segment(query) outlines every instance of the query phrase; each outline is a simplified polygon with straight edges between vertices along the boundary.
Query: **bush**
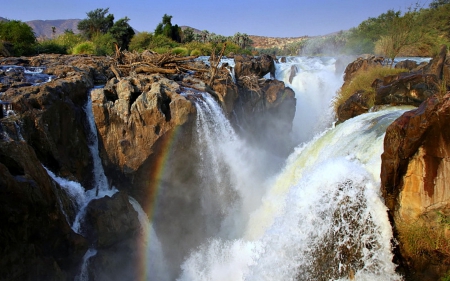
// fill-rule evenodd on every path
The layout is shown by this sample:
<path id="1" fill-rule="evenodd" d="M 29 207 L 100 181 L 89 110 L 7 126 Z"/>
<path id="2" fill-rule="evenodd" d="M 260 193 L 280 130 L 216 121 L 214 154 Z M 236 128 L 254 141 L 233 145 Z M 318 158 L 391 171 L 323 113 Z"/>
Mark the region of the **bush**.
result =
<path id="1" fill-rule="evenodd" d="M 211 44 L 207 43 L 201 43 L 196 41 L 192 41 L 184 45 L 184 47 L 188 49 L 191 54 L 192 52 L 192 51 L 196 50 L 200 52 L 200 55 L 208 56 L 211 55 L 212 51 L 212 47 Z"/>
<path id="2" fill-rule="evenodd" d="M 86 41 L 79 35 L 75 34 L 71 31 L 68 30 L 64 32 L 65 33 L 58 36 L 58 37 L 52 40 L 54 42 L 65 47 L 67 53 L 72 53 L 72 48 L 78 44 Z"/>
<path id="3" fill-rule="evenodd" d="M 159 35 L 157 36 L 153 36 L 153 37 L 148 47 L 148 48 L 153 50 L 157 52 L 156 49 L 161 48 L 167 49 L 168 50 L 179 46 L 179 44 L 167 37 L 163 35 Z"/>
<path id="4" fill-rule="evenodd" d="M 94 54 L 95 50 L 95 47 L 93 42 L 87 41 L 85 42 L 80 43 L 73 47 L 72 52 L 72 54 Z"/>
<path id="5" fill-rule="evenodd" d="M 141 52 L 147 49 L 148 49 L 153 37 L 151 33 L 147 32 L 142 32 L 133 36 L 130 43 L 129 48 L 130 51 L 136 51 Z"/>
<path id="6" fill-rule="evenodd" d="M 363 90 L 370 95 L 374 96 L 373 97 L 371 106 L 372 106 L 375 98 L 375 90 L 372 86 L 372 83 L 377 79 L 381 79 L 385 77 L 385 76 L 394 75 L 404 72 L 408 72 L 408 69 L 399 69 L 387 67 L 382 67 L 378 66 L 376 67 L 372 67 L 365 71 L 361 71 L 356 74 L 351 81 L 351 82 L 341 88 L 337 94 L 333 101 L 333 105 L 336 113 L 341 104 L 342 104 L 349 98 L 359 90 Z"/>
<path id="7" fill-rule="evenodd" d="M 14 20 L 9 21 L 0 21 L 0 39 L 1 41 L 10 43 L 12 46 L 11 54 L 15 56 L 30 55 L 34 54 L 35 50 L 36 39 L 32 28 L 25 23 L 20 21 Z"/>
<path id="8" fill-rule="evenodd" d="M 201 56 L 202 54 L 200 50 L 196 49 L 195 49 L 190 52 L 190 56 Z"/>
<path id="9" fill-rule="evenodd" d="M 184 56 L 188 56 L 189 54 L 189 52 L 187 48 L 183 47 L 175 47 L 177 48 L 173 48 L 171 52 L 172 52 L 172 54 Z"/>
<path id="10" fill-rule="evenodd" d="M 115 44 L 113 44 L 117 41 L 115 39 L 110 33 L 105 33 L 107 34 L 102 34 L 98 35 L 93 38 L 94 50 L 94 54 L 100 56 L 111 55 L 115 53 Z"/>
<path id="11" fill-rule="evenodd" d="M 153 51 L 159 54 L 163 54 L 168 53 L 170 52 L 170 48 L 166 47 L 156 47 L 158 48 L 154 48 Z"/>
<path id="12" fill-rule="evenodd" d="M 36 53 L 40 54 L 44 53 L 49 54 L 67 54 L 67 48 L 63 45 L 59 44 L 57 41 L 53 40 L 46 40 L 37 44 L 36 49 Z"/>

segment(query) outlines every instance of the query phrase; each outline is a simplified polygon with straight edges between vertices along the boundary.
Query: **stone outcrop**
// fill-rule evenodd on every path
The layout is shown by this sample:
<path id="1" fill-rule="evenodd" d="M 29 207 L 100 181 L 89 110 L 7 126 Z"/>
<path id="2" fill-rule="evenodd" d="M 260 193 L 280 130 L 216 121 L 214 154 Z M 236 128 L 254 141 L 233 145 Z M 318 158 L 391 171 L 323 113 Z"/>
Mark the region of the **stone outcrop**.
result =
<path id="1" fill-rule="evenodd" d="M 351 81 L 351 80 L 358 72 L 367 70 L 368 68 L 376 66 L 382 66 L 384 61 L 384 57 L 369 56 L 365 56 L 367 57 L 359 57 L 354 61 L 347 65 L 347 66 L 344 71 L 344 85 L 345 85 Z"/>
<path id="2" fill-rule="evenodd" d="M 89 276 L 89 280 L 134 280 L 138 279 L 140 253 L 145 250 L 146 245 L 140 244 L 146 232 L 141 225 L 138 218 L 138 214 L 134 209 L 129 200 L 128 196 L 122 192 L 117 192 L 111 197 L 107 196 L 99 199 L 92 200 L 87 207 L 84 226 L 91 245 L 95 245 L 96 255 L 90 258 Z"/>
<path id="3" fill-rule="evenodd" d="M 420 105 L 417 109 L 405 113 L 388 127 L 384 143 L 384 151 L 382 155 L 381 188 L 394 228 L 399 236 L 400 262 L 409 280 L 436 280 L 450 269 L 450 258 L 446 252 L 439 252 L 447 247 L 444 243 L 432 249 L 424 250 L 418 255 L 411 252 L 408 235 L 421 235 L 417 233 L 407 233 L 401 225 L 411 225 L 421 221 L 428 232 L 427 236 L 431 237 L 440 231 L 445 232 L 445 225 L 440 223 L 436 216 L 441 214 L 445 217 L 450 207 L 450 188 L 448 184 L 450 172 L 450 132 L 447 128 L 450 121 L 450 93 L 443 96 L 433 96 Z"/>
<path id="4" fill-rule="evenodd" d="M 235 71 L 236 79 L 238 80 L 245 76 L 250 76 L 255 75 L 259 77 L 262 77 L 269 73 L 270 73 L 271 78 L 275 78 L 275 65 L 274 61 L 272 57 L 268 55 L 262 55 L 258 57 L 255 57 L 243 55 L 235 55 L 234 59 L 235 61 Z"/>
<path id="5" fill-rule="evenodd" d="M 160 137 L 179 126 L 183 125 L 195 111 L 195 107 L 186 98 L 179 94 L 180 86 L 173 81 L 158 75 L 139 75 L 125 78 L 120 81 L 114 78 L 108 82 L 104 89 L 97 89 L 92 91 L 91 95 L 95 120 L 106 155 L 104 159 L 108 164 L 118 168 L 122 173 L 135 173 L 153 152 L 152 147 Z"/>
<path id="6" fill-rule="evenodd" d="M 351 96 L 342 104 L 338 107 L 337 114 L 338 122 L 344 122 L 344 121 L 362 114 L 367 113 L 371 106 L 371 95 L 363 90 L 360 90 Z"/>
<path id="7" fill-rule="evenodd" d="M 79 268 L 81 259 L 88 247 L 87 241 L 81 236 L 73 232 L 68 224 L 62 211 L 64 196 L 60 186 L 50 178 L 34 152 L 33 148 L 23 141 L 14 141 L 13 131 L 8 130 L 10 139 L 6 140 L 0 138 L 0 242 L 0 275 L 2 280 L 72 280 Z M 6 130 L 2 132 L 4 138 Z"/>

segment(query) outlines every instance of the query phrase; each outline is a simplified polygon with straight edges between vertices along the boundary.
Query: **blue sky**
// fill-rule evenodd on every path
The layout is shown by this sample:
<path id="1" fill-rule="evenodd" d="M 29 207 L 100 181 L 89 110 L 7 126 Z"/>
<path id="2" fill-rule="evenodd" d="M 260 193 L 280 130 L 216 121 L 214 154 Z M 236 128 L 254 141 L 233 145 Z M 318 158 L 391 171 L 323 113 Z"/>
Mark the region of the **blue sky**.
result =
<path id="1" fill-rule="evenodd" d="M 409 7 L 415 5 L 416 0 L 299 0 L 220 0 L 172 0 L 160 1 L 138 0 L 14 0 L 2 0 L 0 12 L 0 17 L 24 21 L 34 20 L 79 19 L 86 19 L 86 13 L 97 8 L 109 8 L 109 12 L 115 16 L 115 21 L 128 15 L 132 27 L 140 31 L 153 31 L 165 13 L 173 16 L 171 24 L 185 25 L 227 36 L 233 35 L 238 32 L 254 35 L 277 37 L 290 37 L 323 35 L 357 26 L 361 22 L 370 17 L 375 17 L 390 9 L 405 11 Z M 421 5 L 427 7 L 430 1 L 421 0 Z"/>

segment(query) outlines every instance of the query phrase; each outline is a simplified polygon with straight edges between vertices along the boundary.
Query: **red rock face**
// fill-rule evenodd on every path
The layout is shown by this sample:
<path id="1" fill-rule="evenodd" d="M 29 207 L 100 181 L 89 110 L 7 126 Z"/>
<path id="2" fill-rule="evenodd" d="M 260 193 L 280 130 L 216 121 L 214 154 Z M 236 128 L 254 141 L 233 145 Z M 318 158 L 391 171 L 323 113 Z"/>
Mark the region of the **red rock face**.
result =
<path id="1" fill-rule="evenodd" d="M 418 233 L 411 234 L 405 225 L 419 225 L 427 230 L 429 237 L 440 237 L 438 233 L 445 227 L 438 221 L 439 214 L 449 214 L 450 202 L 450 132 L 448 125 L 450 121 L 450 92 L 444 96 L 434 96 L 425 101 L 419 108 L 405 113 L 388 127 L 385 138 L 381 172 L 381 189 L 387 205 L 392 223 L 399 243 L 399 261 L 406 275 L 406 280 L 437 280 L 447 272 L 450 267 L 449 258 L 445 251 L 447 246 L 441 243 L 433 248 L 424 248 L 419 255 L 411 250 L 411 246 L 416 247 L 410 236 Z M 448 230 L 444 230 L 445 239 L 448 239 Z"/>
<path id="2" fill-rule="evenodd" d="M 434 96 L 423 103 L 418 109 L 407 112 L 388 127 L 386 134 L 382 157 L 381 186 L 388 207 L 392 215 L 403 214 L 402 209 L 414 209 L 413 214 L 418 215 L 433 208 L 437 202 L 444 198 L 437 198 L 430 201 L 429 205 L 419 205 L 415 207 L 403 206 L 399 200 L 403 192 L 408 192 L 412 188 L 417 188 L 418 184 L 422 187 L 419 195 L 431 198 L 436 194 L 436 189 L 443 188 L 437 185 L 439 181 L 438 176 L 445 176 L 446 163 L 450 158 L 450 130 L 448 130 L 448 122 L 450 122 L 450 93 L 442 97 Z M 411 175 L 415 175 L 415 180 L 411 179 Z M 438 205 L 445 204 L 442 202 Z"/>

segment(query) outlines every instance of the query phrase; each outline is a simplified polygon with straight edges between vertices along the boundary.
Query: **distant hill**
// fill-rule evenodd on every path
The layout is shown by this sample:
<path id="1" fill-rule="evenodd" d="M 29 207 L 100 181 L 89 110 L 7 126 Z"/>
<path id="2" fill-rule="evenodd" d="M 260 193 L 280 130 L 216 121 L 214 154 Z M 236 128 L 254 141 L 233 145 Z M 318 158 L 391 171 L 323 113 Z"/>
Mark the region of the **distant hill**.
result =
<path id="1" fill-rule="evenodd" d="M 57 36 L 64 33 L 65 30 L 71 30 L 75 33 L 79 33 L 77 26 L 81 19 L 68 19 L 66 20 L 34 20 L 25 22 L 33 29 L 37 38 L 52 38 L 53 34 L 52 33 L 52 27 L 55 27 L 55 36 Z"/>
<path id="2" fill-rule="evenodd" d="M 77 28 L 78 23 L 82 20 L 79 19 L 63 19 L 59 20 L 34 20 L 25 22 L 33 29 L 37 38 L 52 38 L 52 27 L 55 26 L 55 36 L 62 34 L 67 29 L 71 30 L 75 33 L 80 32 Z M 277 47 L 281 49 L 288 44 L 304 40 L 308 37 L 267 37 L 263 36 L 249 35 L 250 38 L 253 42 L 253 47 L 256 48 L 264 48 L 264 49 Z M 179 26 L 183 31 L 187 28 L 192 28 L 194 31 L 194 33 L 200 34 L 201 30 L 192 27 L 186 26 Z M 0 16 L 0 21 L 9 20 Z M 136 29 L 135 31 L 137 34 L 138 32 Z"/>
<path id="3" fill-rule="evenodd" d="M 250 38 L 253 42 L 253 47 L 262 49 L 275 48 L 283 49 L 283 47 L 289 44 L 305 40 L 306 39 L 310 37 L 267 37 L 263 36 L 249 35 Z"/>

